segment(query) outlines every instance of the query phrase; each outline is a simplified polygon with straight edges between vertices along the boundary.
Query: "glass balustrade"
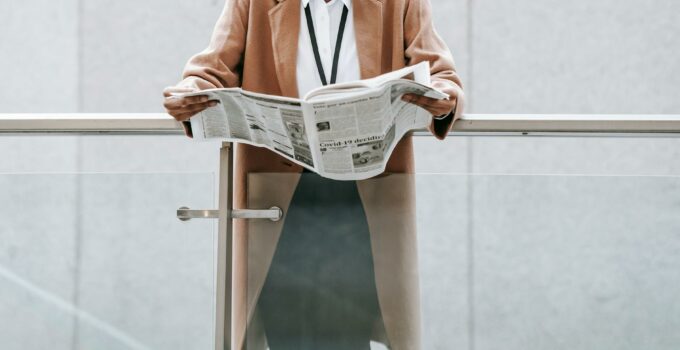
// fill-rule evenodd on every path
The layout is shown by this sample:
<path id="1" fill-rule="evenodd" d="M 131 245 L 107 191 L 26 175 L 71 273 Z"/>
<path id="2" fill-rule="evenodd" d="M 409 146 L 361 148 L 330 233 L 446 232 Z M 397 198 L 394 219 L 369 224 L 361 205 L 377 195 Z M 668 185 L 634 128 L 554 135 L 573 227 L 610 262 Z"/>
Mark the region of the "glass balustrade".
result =
<path id="1" fill-rule="evenodd" d="M 374 350 L 421 344 L 421 349 L 534 349 L 559 348 L 598 349 L 676 349 L 680 344 L 680 298 L 680 139 L 671 137 L 602 135 L 595 137 L 536 137 L 458 136 L 440 142 L 428 137 L 416 137 L 417 174 L 392 174 L 335 188 L 312 174 L 249 174 L 248 205 L 250 209 L 283 208 L 282 221 L 247 220 L 248 235 L 238 234 L 245 220 L 235 220 L 233 287 L 234 337 L 244 348 L 276 350 L 287 346 L 329 348 L 358 341 Z M 178 137 L 88 136 L 2 136 L 0 143 L 16 151 L 0 167 L 0 296 L 0 343 L 4 349 L 214 349 L 215 307 L 216 220 L 177 221 L 177 208 L 216 209 L 218 144 L 195 144 Z M 335 323 L 342 331 L 340 336 L 324 328 Z M 317 321 L 316 326 L 300 321 L 300 314 Z M 343 227 L 363 235 L 343 236 Z M 294 191 L 302 184 L 317 191 Z"/>
<path id="2" fill-rule="evenodd" d="M 357 186 L 364 204 L 338 205 L 324 202 L 324 188 L 306 196 L 281 184 L 316 183 L 316 175 L 252 174 L 249 178 L 250 204 L 257 207 L 279 205 L 288 213 L 281 222 L 258 221 L 250 223 L 247 244 L 247 285 L 239 302 L 248 306 L 237 315 L 237 323 L 249 324 L 245 342 L 248 349 L 264 349 L 270 338 L 280 348 L 334 348 L 332 344 L 356 344 L 357 338 L 373 340 L 371 349 L 396 348 L 419 340 L 424 350 L 461 348 L 494 349 L 505 347 L 520 349 L 572 348 L 587 349 L 675 349 L 680 343 L 676 330 L 680 325 L 680 312 L 677 308 L 680 289 L 680 176 L 515 175 L 468 175 L 436 174 L 396 175 L 364 181 Z M 333 236 L 354 225 L 346 222 L 348 213 L 365 212 L 370 229 L 352 238 Z M 414 209 L 402 202 L 415 193 Z M 334 325 L 339 332 L 329 331 L 327 324 Z"/>
<path id="3" fill-rule="evenodd" d="M 153 137 L 1 136 L 0 143 L 5 161 L 1 166 L 0 184 L 0 349 L 209 349 L 213 347 L 215 290 L 214 281 L 214 243 L 217 223 L 210 221 L 180 222 L 175 216 L 178 207 L 210 208 L 216 205 L 216 175 L 206 166 L 200 166 L 201 159 L 188 161 L 182 140 L 169 137 Z M 183 162 L 200 168 L 180 171 Z M 191 148 L 195 153 L 203 150 L 200 146 Z"/>

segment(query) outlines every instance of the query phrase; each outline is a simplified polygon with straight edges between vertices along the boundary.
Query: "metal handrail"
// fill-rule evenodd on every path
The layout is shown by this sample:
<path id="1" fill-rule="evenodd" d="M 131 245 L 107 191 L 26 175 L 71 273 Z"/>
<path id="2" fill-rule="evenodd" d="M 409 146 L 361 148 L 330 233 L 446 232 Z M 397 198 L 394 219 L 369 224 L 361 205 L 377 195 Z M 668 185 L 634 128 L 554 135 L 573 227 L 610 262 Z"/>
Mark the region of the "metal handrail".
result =
<path id="1" fill-rule="evenodd" d="M 467 114 L 454 124 L 451 135 L 498 134 L 521 135 L 567 134 L 680 134 L 680 115 L 592 115 L 546 114 Z M 99 114 L 85 113 L 66 113 L 62 114 L 0 114 L 0 134 L 67 134 L 160 135 L 183 135 L 182 126 L 170 116 L 163 113 Z M 414 132 L 418 136 L 432 136 L 426 129 Z"/>
<path id="2" fill-rule="evenodd" d="M 167 114 L 161 113 L 102 114 L 98 113 L 55 113 L 53 114 L 0 114 L 0 133 L 20 134 L 24 133 L 35 134 L 119 134 L 177 135 L 183 135 L 181 124 Z"/>

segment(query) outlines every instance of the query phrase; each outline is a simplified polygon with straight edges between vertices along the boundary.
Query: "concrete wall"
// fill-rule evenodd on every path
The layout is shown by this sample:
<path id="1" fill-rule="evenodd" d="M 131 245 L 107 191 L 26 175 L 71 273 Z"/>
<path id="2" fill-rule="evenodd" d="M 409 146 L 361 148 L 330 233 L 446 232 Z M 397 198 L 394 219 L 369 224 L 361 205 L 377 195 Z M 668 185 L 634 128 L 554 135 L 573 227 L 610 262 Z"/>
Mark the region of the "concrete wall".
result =
<path id="1" fill-rule="evenodd" d="M 532 349 L 559 348 L 676 349 L 680 344 L 676 331 L 680 323 L 675 295 L 680 292 L 677 176 L 680 172 L 680 141 L 666 138 L 453 138 L 441 143 L 430 138 L 416 139 L 420 251 L 425 349 Z M 213 225 L 207 222 L 180 223 L 172 219 L 177 206 L 213 207 L 217 144 L 194 144 L 176 137 L 1 137 L 0 210 L 0 347 L 4 349 L 206 349 L 210 347 Z M 671 0 L 569 1 L 432 0 L 436 27 L 453 52 L 469 97 L 469 113 L 678 113 L 680 26 L 675 19 L 680 3 Z M 0 18 L 6 29 L 0 32 L 0 112 L 159 112 L 161 88 L 176 82 L 185 59 L 205 46 L 223 1 L 148 1 L 8 0 L 0 3 Z"/>

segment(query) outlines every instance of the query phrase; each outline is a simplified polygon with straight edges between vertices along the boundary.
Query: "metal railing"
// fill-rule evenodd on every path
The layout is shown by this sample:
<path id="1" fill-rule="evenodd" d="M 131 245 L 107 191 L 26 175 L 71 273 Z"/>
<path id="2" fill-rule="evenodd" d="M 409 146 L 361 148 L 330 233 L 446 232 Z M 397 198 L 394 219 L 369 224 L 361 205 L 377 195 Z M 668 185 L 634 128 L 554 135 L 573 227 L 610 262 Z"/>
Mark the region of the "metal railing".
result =
<path id="1" fill-rule="evenodd" d="M 661 135 L 680 136 L 680 115 L 512 115 L 470 114 L 455 123 L 450 136 L 519 135 L 531 136 L 550 135 L 608 136 L 612 135 L 655 136 Z M 233 150 L 231 143 L 223 142 L 220 153 L 218 209 L 195 210 L 185 207 L 177 209 L 177 218 L 183 221 L 194 219 L 218 219 L 218 230 L 215 241 L 216 256 L 215 267 L 215 327 L 214 338 L 215 349 L 223 350 L 232 338 L 231 292 L 232 288 L 232 228 L 234 219 L 258 219 L 279 220 L 284 214 L 279 208 L 257 209 L 232 209 L 233 177 Z M 167 114 L 0 114 L 0 135 L 33 135 L 56 134 L 92 135 L 184 135 L 180 124 Z M 432 136 L 427 130 L 415 131 L 415 136 Z"/>
<path id="2" fill-rule="evenodd" d="M 497 134 L 516 135 L 575 134 L 680 134 L 680 115 L 579 115 L 555 114 L 468 114 L 455 123 L 451 135 Z M 69 134 L 170 135 L 182 135 L 183 131 L 180 124 L 167 114 L 160 113 L 154 114 L 71 114 L 0 114 L 0 133 L 24 134 L 55 133 Z M 422 130 L 414 133 L 419 136 L 431 135 L 426 131 Z"/>

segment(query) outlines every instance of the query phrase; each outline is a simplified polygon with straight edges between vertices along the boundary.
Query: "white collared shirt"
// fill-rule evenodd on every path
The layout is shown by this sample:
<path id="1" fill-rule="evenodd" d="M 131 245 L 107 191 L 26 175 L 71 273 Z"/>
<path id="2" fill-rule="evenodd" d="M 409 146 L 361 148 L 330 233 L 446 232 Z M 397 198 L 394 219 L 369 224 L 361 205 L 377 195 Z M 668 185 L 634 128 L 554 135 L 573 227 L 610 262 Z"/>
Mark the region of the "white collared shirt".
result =
<path id="1" fill-rule="evenodd" d="M 336 83 L 360 80 L 360 69 L 357 51 L 352 6 L 352 0 L 332 0 L 327 3 L 323 0 L 300 0 L 301 7 L 300 28 L 298 47 L 297 72 L 297 85 L 300 98 L 310 91 L 323 85 L 319 75 L 309 34 L 305 12 L 305 7 L 309 4 L 313 20 L 320 55 L 327 81 L 330 84 L 335 47 L 344 6 L 347 6 L 349 11 L 340 53 Z"/>

